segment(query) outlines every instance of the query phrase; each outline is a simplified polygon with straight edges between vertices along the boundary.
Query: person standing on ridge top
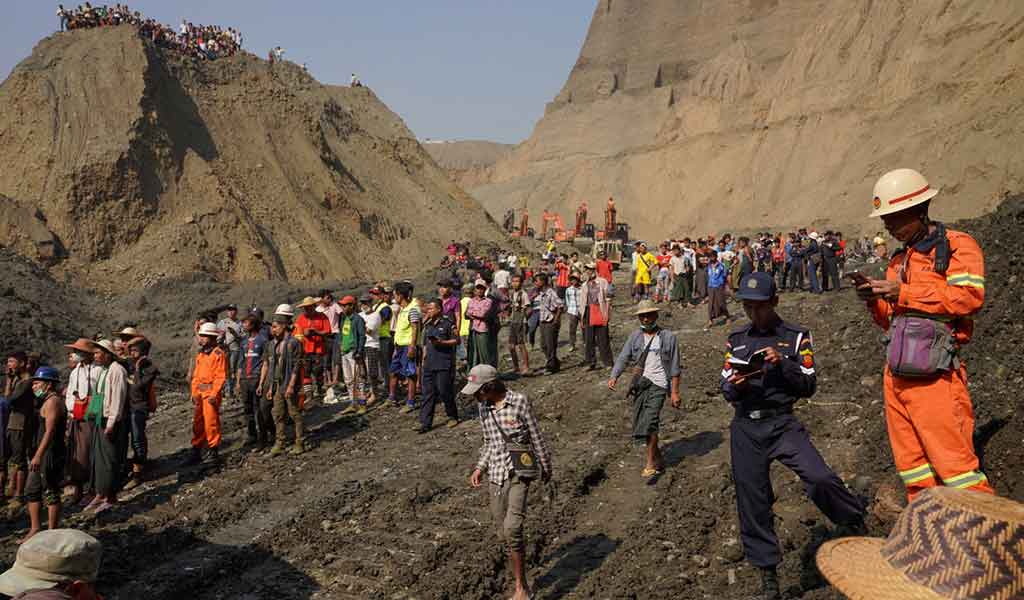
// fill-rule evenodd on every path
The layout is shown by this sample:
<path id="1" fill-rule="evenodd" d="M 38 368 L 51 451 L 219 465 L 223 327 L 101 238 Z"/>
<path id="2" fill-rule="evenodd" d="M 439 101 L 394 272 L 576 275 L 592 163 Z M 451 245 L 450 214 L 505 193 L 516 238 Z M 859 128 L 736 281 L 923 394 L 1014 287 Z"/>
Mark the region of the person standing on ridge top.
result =
<path id="1" fill-rule="evenodd" d="M 875 183 L 872 217 L 881 217 L 889 234 L 905 245 L 889 261 L 884 280 L 870 279 L 857 285 L 857 293 L 866 303 L 876 323 L 888 332 L 889 343 L 884 378 L 885 416 L 895 464 L 911 500 L 923 489 L 940 485 L 989 493 L 995 493 L 981 469 L 973 443 L 974 419 L 965 366 L 959 358 L 959 347 L 970 342 L 974 331 L 973 317 L 983 306 L 985 295 L 985 266 L 981 248 L 971 236 L 929 219 L 930 202 L 938 193 L 920 173 L 911 169 L 898 169 L 885 174 Z M 912 351 L 920 347 L 933 349 L 929 352 Z"/>

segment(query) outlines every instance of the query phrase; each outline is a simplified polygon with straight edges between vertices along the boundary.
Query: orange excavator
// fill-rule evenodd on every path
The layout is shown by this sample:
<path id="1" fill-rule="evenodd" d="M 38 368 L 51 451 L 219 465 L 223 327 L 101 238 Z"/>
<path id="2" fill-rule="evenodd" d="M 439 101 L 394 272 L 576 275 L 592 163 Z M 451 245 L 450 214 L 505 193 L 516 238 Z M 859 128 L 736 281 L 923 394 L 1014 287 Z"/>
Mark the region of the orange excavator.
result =
<path id="1" fill-rule="evenodd" d="M 565 231 L 564 223 L 561 216 L 557 213 L 544 210 L 542 218 L 543 219 L 541 236 L 542 240 L 552 238 L 556 241 L 565 241 L 570 239 L 569 232 Z"/>
<path id="2" fill-rule="evenodd" d="M 576 212 L 576 219 L 574 233 L 574 237 L 581 237 L 585 235 L 584 231 L 587 225 L 588 205 L 584 199 L 581 203 Z"/>
<path id="3" fill-rule="evenodd" d="M 529 225 L 528 211 L 525 208 L 522 210 L 520 222 L 518 229 L 511 232 L 511 237 L 520 238 L 532 237 Z"/>

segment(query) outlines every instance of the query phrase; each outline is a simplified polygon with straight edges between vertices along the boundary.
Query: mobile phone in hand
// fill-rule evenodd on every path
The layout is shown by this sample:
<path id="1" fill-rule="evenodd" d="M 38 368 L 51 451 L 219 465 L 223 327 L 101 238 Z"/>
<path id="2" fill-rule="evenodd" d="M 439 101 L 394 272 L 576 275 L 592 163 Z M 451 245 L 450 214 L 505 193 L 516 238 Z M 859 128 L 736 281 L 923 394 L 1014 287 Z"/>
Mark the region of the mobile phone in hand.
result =
<path id="1" fill-rule="evenodd" d="M 858 287 L 866 284 L 870 282 L 868 278 L 860 272 L 854 271 L 855 272 L 846 273 L 845 277 L 849 279 Z"/>

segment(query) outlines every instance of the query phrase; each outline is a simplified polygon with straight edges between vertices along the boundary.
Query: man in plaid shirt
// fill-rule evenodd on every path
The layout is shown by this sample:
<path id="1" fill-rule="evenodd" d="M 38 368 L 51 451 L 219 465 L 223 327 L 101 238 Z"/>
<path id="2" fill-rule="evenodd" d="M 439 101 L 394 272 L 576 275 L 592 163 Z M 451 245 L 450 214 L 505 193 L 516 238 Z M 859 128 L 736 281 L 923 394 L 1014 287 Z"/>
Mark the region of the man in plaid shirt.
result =
<path id="1" fill-rule="evenodd" d="M 509 546 L 510 566 L 516 580 L 516 590 L 512 600 L 526 600 L 531 596 L 525 573 L 523 524 L 526 512 L 527 495 L 531 480 L 519 478 L 513 470 L 512 458 L 506 446 L 505 437 L 512 443 L 525 445 L 530 448 L 540 467 L 542 481 L 547 483 L 552 473 L 551 456 L 526 395 L 507 390 L 503 382 L 499 381 L 497 370 L 490 365 L 482 364 L 471 369 L 462 393 L 473 396 L 480 405 L 480 419 L 484 441 L 476 466 L 470 478 L 471 487 L 480 487 L 483 474 L 486 469 L 491 495 L 491 510 L 497 524 L 499 537 Z"/>

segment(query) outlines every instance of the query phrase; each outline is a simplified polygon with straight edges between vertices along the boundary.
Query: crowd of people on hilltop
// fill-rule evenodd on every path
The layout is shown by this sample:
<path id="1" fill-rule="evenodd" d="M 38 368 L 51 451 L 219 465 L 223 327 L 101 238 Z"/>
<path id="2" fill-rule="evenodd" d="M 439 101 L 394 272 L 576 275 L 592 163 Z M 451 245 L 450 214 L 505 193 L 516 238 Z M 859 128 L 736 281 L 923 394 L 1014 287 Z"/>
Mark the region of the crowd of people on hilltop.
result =
<path id="1" fill-rule="evenodd" d="M 849 245 L 841 232 L 828 230 L 823 233 L 802 228 L 787 235 L 763 232 L 752 237 L 742 236 L 735 238 L 729 233 L 692 239 L 666 240 L 658 245 L 656 254 L 643 242 L 637 242 L 631 257 L 631 270 L 634 282 L 632 293 L 634 302 L 649 299 L 657 303 L 678 303 L 685 307 L 707 305 L 709 327 L 731 319 L 727 304 L 735 295 L 744 276 L 757 272 L 768 273 L 775 279 L 780 291 L 804 291 L 816 294 L 840 290 L 848 258 L 869 265 L 885 259 L 888 251 L 885 239 L 879 235 L 873 242 L 864 237 Z"/>
<path id="2" fill-rule="evenodd" d="M 60 31 L 127 24 L 136 27 L 140 35 L 157 45 L 200 60 L 210 60 L 233 55 L 241 49 L 243 41 L 242 33 L 236 29 L 209 25 L 199 25 L 183 20 L 178 29 L 164 25 L 151 18 L 146 18 L 138 11 L 132 11 L 127 5 L 117 4 L 113 6 L 93 6 L 89 2 L 69 10 L 59 4 L 57 12 Z"/>
<path id="3" fill-rule="evenodd" d="M 632 375 L 625 393 L 632 403 L 630 437 L 644 452 L 643 480 L 653 486 L 666 469 L 658 439 L 663 405 L 681 406 L 681 340 L 659 323 L 668 302 L 687 308 L 708 305 L 709 327 L 730 316 L 727 302 L 737 302 L 748 321 L 728 334 L 720 380 L 721 394 L 735 410 L 729 440 L 741 540 L 746 558 L 761 572 L 765 599 L 782 598 L 776 568 L 783 558 L 772 520 L 771 463 L 777 460 L 797 473 L 808 495 L 836 527 L 835 538 L 864 534 L 866 508 L 817 451 L 792 406 L 817 392 L 817 364 L 811 331 L 780 316 L 779 293 L 800 289 L 814 294 L 840 289 L 847 259 L 883 268 L 851 272 L 850 283 L 876 323 L 890 333 L 884 387 L 886 420 L 896 466 L 910 500 L 938 501 L 930 489 L 941 486 L 994 494 L 974 452 L 972 411 L 965 370 L 956 353 L 973 336 L 973 316 L 984 304 L 984 257 L 973 238 L 928 219 L 928 206 L 935 193 L 920 174 L 903 168 L 885 175 L 875 187 L 874 212 L 902 247 L 890 257 L 884 237 L 846 245 L 841 232 L 802 230 L 787 234 L 730 235 L 664 241 L 654 255 L 642 241 L 622 265 L 632 301 L 623 313 L 636 322 L 614 355 L 609 324 L 625 315 L 612 313 L 615 264 L 603 253 L 560 252 L 552 240 L 537 254 L 451 241 L 433 286 L 418 290 L 412 281 L 379 282 L 363 293 L 325 289 L 300 301 L 279 303 L 268 317 L 260 307 L 229 304 L 206 309 L 192 322 L 188 377 L 193 433 L 185 467 L 221 464 L 221 407 L 226 398 L 242 403 L 245 416 L 245 450 L 275 461 L 307 452 L 305 415 L 314 405 L 335 406 L 342 417 L 371 418 L 370 410 L 391 406 L 419 436 L 432 433 L 439 404 L 444 409 L 446 430 L 462 425 L 457 393 L 476 400 L 484 440 L 468 483 L 489 487 L 493 515 L 508 551 L 518 599 L 530 597 L 526 576 L 523 525 L 531 483 L 551 480 L 554 461 L 529 398 L 511 388 L 521 378 L 555 375 L 563 369 L 559 338 L 565 329 L 572 355 L 582 334 L 583 357 L 573 366 L 606 371 L 608 389 L 617 391 L 620 377 Z M 41 355 L 10 351 L 0 415 L 2 454 L 12 472 L 0 471 L 0 490 L 10 496 L 9 516 L 28 506 L 30 543 L 44 527 L 58 532 L 63 505 L 77 505 L 91 514 L 113 510 L 120 493 L 146 481 L 150 471 L 146 422 L 158 406 L 152 342 L 133 325 L 112 333 L 68 341 L 66 369 L 46 365 Z M 545 364 L 531 370 L 530 353 L 539 340 Z"/>

